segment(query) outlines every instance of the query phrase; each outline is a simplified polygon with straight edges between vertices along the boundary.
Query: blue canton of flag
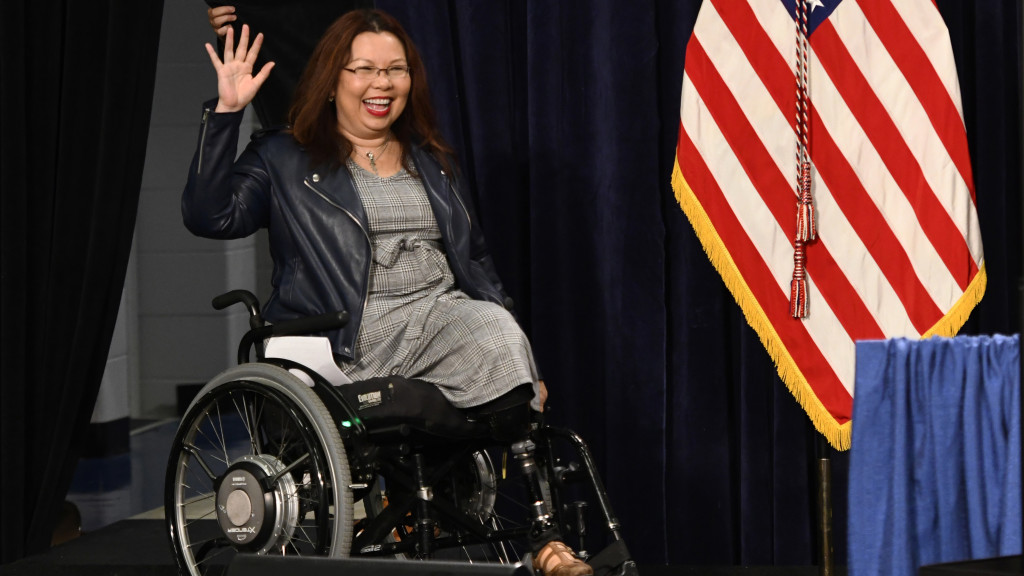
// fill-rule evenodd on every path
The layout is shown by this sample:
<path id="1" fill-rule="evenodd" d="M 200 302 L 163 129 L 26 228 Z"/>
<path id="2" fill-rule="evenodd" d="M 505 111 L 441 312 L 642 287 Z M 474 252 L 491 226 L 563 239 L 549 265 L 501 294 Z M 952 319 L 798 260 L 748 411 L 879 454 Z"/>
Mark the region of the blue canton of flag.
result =
<path id="1" fill-rule="evenodd" d="M 842 0 L 809 0 L 807 9 L 809 10 L 807 25 L 807 35 L 810 36 L 814 32 L 821 23 L 825 21 L 842 2 Z M 796 0 L 780 0 L 787 10 L 792 18 L 796 19 Z"/>

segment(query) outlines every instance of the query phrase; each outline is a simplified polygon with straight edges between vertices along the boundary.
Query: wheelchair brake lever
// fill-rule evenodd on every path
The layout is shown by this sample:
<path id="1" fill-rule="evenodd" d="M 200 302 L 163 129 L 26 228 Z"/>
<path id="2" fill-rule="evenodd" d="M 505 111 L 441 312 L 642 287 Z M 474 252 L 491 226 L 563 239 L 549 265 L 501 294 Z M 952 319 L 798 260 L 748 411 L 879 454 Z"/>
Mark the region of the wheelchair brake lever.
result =
<path id="1" fill-rule="evenodd" d="M 554 476 L 553 481 L 560 487 L 565 487 L 569 482 L 579 481 L 581 475 L 580 468 L 580 463 L 573 461 L 566 466 L 557 466 L 553 468 Z"/>

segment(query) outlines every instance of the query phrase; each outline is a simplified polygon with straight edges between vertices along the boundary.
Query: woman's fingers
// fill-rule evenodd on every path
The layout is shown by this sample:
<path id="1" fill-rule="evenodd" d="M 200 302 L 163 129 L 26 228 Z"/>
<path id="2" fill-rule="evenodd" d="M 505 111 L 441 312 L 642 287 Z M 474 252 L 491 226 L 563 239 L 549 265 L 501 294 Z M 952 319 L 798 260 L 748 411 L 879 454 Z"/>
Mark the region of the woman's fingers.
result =
<path id="1" fill-rule="evenodd" d="M 259 89 L 269 76 L 269 75 L 275 64 L 274 62 L 267 62 L 262 68 L 258 74 L 253 78 L 257 90 Z"/>
<path id="2" fill-rule="evenodd" d="M 254 65 L 262 44 L 263 40 L 263 33 L 258 33 L 255 38 L 244 60 L 250 65 Z"/>
<path id="3" fill-rule="evenodd" d="M 248 45 L 249 27 L 243 24 L 236 49 L 234 42 L 233 31 L 230 26 L 226 34 L 223 61 L 218 57 L 215 49 L 207 42 L 206 48 L 214 65 L 215 69 L 220 70 L 223 66 L 239 64 L 251 70 L 253 69 L 264 39 L 263 33 L 257 33 L 250 48 Z"/>
<path id="4" fill-rule="evenodd" d="M 234 53 L 234 59 L 238 60 L 245 61 L 248 50 L 249 33 L 249 29 L 247 25 L 243 23 L 240 33 L 237 46 Z"/>
<path id="5" fill-rule="evenodd" d="M 223 60 L 225 63 L 233 59 L 234 47 L 233 29 L 230 26 L 226 32 L 225 39 L 224 55 Z"/>
<path id="6" fill-rule="evenodd" d="M 223 63 L 235 61 L 242 61 L 252 66 L 255 62 L 257 56 L 263 41 L 263 33 L 258 33 L 255 37 L 250 48 L 248 45 L 249 41 L 249 28 L 247 24 L 243 24 L 239 36 L 237 47 L 235 47 L 233 27 L 228 26 L 225 35 L 225 44 L 223 58 Z"/>
<path id="7" fill-rule="evenodd" d="M 236 47 L 234 40 L 234 33 L 232 27 L 229 26 L 226 33 L 223 62 L 227 63 L 230 61 L 241 61 L 249 63 L 251 65 L 259 51 L 259 47 L 262 43 L 262 33 L 257 34 L 251 51 L 248 46 L 249 36 L 249 28 L 247 24 L 243 24 Z"/>
<path id="8" fill-rule="evenodd" d="M 214 47 L 210 43 L 206 43 L 205 47 L 207 51 L 215 70 L 219 70 L 223 65 Z"/>

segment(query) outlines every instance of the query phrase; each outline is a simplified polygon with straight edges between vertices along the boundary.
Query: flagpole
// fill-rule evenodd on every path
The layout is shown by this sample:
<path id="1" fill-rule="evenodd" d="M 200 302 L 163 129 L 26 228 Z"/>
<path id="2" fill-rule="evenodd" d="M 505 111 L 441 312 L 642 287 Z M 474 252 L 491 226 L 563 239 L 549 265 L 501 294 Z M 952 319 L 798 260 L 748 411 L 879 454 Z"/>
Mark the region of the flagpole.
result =
<path id="1" fill-rule="evenodd" d="M 817 501 L 819 540 L 820 544 L 818 558 L 819 576 L 834 576 L 835 572 L 832 522 L 833 512 L 831 498 L 832 483 L 830 458 L 828 454 L 828 446 L 823 435 L 815 433 L 817 450 L 817 476 L 818 480 Z"/>

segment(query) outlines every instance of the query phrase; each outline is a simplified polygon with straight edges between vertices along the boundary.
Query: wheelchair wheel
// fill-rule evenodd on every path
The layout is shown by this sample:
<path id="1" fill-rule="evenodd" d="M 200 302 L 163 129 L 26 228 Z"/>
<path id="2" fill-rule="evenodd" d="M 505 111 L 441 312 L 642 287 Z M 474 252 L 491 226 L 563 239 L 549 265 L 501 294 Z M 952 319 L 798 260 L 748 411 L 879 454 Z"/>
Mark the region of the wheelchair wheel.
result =
<path id="1" fill-rule="evenodd" d="M 517 482 L 510 478 L 500 478 L 487 451 L 480 451 L 474 453 L 455 469 L 445 485 L 439 487 L 439 491 L 453 502 L 466 515 L 477 518 L 488 529 L 498 531 L 520 528 L 525 529 L 529 524 L 527 507 L 523 505 L 523 492 Z M 529 549 L 525 539 L 511 537 L 484 543 L 464 544 L 453 550 L 443 550 L 438 553 L 437 558 L 450 558 L 475 562 L 514 564 L 522 562 Z M 446 533 L 458 533 L 458 527 L 441 522 L 441 529 Z"/>
<path id="2" fill-rule="evenodd" d="M 171 542 L 181 573 L 194 576 L 222 573 L 237 553 L 348 556 L 352 537 L 352 500 L 349 464 L 343 443 L 327 410 L 314 391 L 284 369 L 268 364 L 244 364 L 226 371 L 207 384 L 186 411 L 172 445 L 165 485 L 165 516 Z"/>
<path id="3" fill-rule="evenodd" d="M 524 561 L 529 550 L 524 536 L 529 524 L 529 508 L 522 503 L 523 488 L 515 478 L 500 478 L 488 451 L 478 451 L 463 456 L 433 488 L 433 502 L 444 501 L 449 509 L 457 511 L 461 518 L 473 520 L 486 530 L 509 535 L 487 540 L 475 539 L 464 527 L 450 517 L 435 512 L 434 543 L 439 546 L 431 553 L 431 558 L 437 560 L 514 564 Z M 369 520 L 378 517 L 391 502 L 409 502 L 408 491 L 396 486 L 389 486 L 386 476 L 381 476 L 363 501 Z M 382 542 L 393 543 L 416 539 L 414 511 L 409 510 Z M 408 552 L 395 557 L 409 559 L 425 559 L 419 552 Z M 511 534 L 518 529 L 521 534 Z"/>

